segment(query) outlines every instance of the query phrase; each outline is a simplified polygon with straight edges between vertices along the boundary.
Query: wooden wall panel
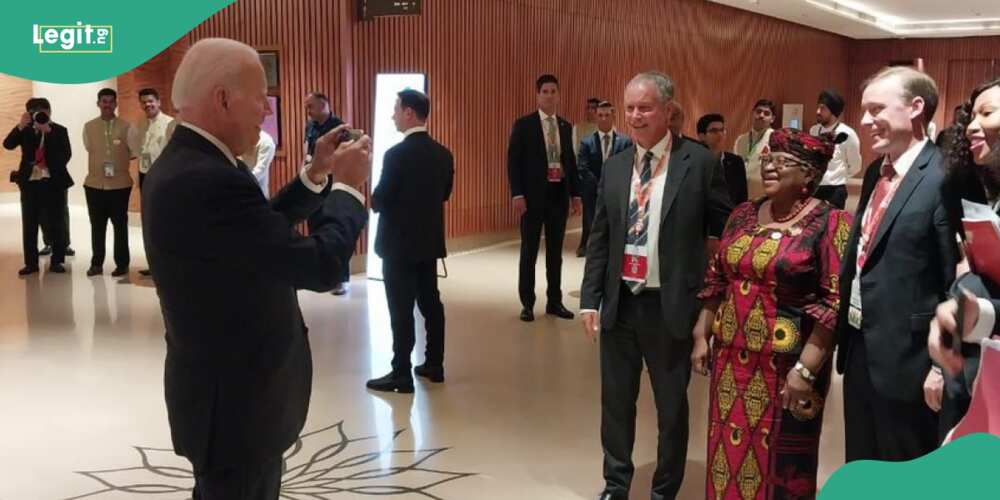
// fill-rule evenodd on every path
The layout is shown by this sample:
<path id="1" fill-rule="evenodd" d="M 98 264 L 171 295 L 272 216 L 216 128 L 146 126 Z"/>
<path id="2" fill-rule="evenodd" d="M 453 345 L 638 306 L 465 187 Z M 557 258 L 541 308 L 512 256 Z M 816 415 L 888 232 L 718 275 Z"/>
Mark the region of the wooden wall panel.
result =
<path id="1" fill-rule="evenodd" d="M 4 138 L 20 120 L 25 110 L 25 103 L 32 95 L 33 86 L 31 81 L 0 73 L 0 133 Z M 0 147 L 0 193 L 7 192 L 17 192 L 19 188 L 14 184 L 8 182 L 9 172 L 17 170 L 20 164 L 21 152 L 20 148 L 10 151 Z"/>
<path id="2" fill-rule="evenodd" d="M 312 89 L 326 91 L 336 112 L 361 129 L 372 130 L 375 74 L 382 72 L 421 72 L 427 74 L 432 106 L 430 132 L 456 154 L 456 188 L 446 213 L 448 237 L 500 232 L 516 228 L 505 173 L 505 151 L 512 120 L 535 109 L 533 82 L 540 73 L 552 72 L 561 79 L 562 115 L 574 122 L 582 118 L 585 99 L 595 95 L 621 105 L 624 85 L 637 72 L 652 69 L 668 72 L 676 81 L 677 97 L 688 113 L 686 133 L 693 135 L 696 118 L 707 112 L 722 112 L 728 117 L 731 144 L 749 125 L 751 105 L 762 96 L 780 103 L 804 103 L 808 111 L 822 87 L 848 87 L 850 39 L 701 0 L 632 0 L 617 2 L 612 9 L 605 0 L 560 1 L 556 0 L 434 0 L 425 2 L 423 15 L 358 21 L 354 0 L 241 0 L 211 17 L 150 64 L 162 72 L 161 85 L 167 89 L 186 46 L 203 37 L 226 36 L 257 46 L 278 46 L 281 51 L 281 118 L 285 156 L 277 158 L 272 168 L 272 190 L 290 180 L 302 158 L 303 94 Z M 147 77 L 124 75 L 119 86 Z M 625 130 L 623 111 L 619 109 L 618 128 Z"/>
<path id="3" fill-rule="evenodd" d="M 853 126 L 859 124 L 861 119 L 860 107 L 861 93 L 860 86 L 866 78 L 890 61 L 923 59 L 925 71 L 938 83 L 941 104 L 933 120 L 939 131 L 949 123 L 954 105 L 968 98 L 969 93 L 979 82 L 972 83 L 975 77 L 983 73 L 982 69 L 975 71 L 970 68 L 962 68 L 958 61 L 990 60 L 1000 58 L 1000 36 L 945 39 L 867 40 L 850 42 L 850 91 L 847 97 L 846 122 Z M 859 131 L 862 141 L 862 151 L 866 164 L 875 159 L 870 150 L 870 141 L 865 133 Z M 949 79 L 950 69 L 954 65 L 961 78 Z"/>

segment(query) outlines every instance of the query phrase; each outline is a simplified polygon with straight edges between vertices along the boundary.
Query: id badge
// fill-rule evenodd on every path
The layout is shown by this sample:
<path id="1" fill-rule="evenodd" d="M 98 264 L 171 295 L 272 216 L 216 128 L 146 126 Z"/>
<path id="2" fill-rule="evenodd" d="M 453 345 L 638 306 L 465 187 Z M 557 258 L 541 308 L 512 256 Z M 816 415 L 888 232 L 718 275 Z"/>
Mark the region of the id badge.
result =
<path id="1" fill-rule="evenodd" d="M 143 153 L 140 158 L 141 166 L 144 170 L 148 170 L 151 165 L 151 155 L 148 153 Z"/>
<path id="2" fill-rule="evenodd" d="M 103 165 L 104 176 L 107 178 L 115 177 L 115 164 L 111 161 L 105 161 Z"/>
<path id="3" fill-rule="evenodd" d="M 623 270 L 622 272 L 623 280 L 633 282 L 646 282 L 648 264 L 647 251 L 646 246 L 629 245 L 625 245 L 625 252 L 623 260 Z"/>
<path id="4" fill-rule="evenodd" d="M 563 173 L 560 163 L 552 164 L 550 162 L 547 172 L 547 181 L 553 183 L 562 181 Z"/>
<path id="5" fill-rule="evenodd" d="M 854 328 L 860 330 L 862 321 L 862 306 L 859 280 L 857 277 L 852 281 L 848 317 L 848 323 Z"/>

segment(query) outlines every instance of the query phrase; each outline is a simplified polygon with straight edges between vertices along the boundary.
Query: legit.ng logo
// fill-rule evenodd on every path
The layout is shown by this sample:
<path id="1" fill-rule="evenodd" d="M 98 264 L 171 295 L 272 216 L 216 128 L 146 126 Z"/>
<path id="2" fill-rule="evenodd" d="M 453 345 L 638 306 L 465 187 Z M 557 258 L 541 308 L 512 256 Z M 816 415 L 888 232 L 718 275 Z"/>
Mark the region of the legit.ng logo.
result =
<path id="1" fill-rule="evenodd" d="M 33 44 L 37 45 L 40 53 L 113 53 L 113 29 L 111 25 L 91 25 L 78 22 L 74 25 L 33 25 Z"/>

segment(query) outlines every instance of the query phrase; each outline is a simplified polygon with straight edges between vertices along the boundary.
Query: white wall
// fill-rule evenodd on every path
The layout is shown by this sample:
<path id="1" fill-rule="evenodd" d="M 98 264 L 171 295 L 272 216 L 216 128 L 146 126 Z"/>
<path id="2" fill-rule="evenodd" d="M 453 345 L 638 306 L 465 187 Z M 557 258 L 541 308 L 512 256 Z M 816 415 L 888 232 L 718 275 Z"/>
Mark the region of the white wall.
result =
<path id="1" fill-rule="evenodd" d="M 87 156 L 83 146 L 82 137 L 83 125 L 100 114 L 96 104 L 98 91 L 105 87 L 116 89 L 117 79 L 81 84 L 57 84 L 42 82 L 33 82 L 33 96 L 47 98 L 52 106 L 52 120 L 67 127 L 72 149 L 72 157 L 68 169 L 76 184 L 69 191 L 70 204 L 85 205 L 85 194 L 82 186 L 87 172 Z"/>

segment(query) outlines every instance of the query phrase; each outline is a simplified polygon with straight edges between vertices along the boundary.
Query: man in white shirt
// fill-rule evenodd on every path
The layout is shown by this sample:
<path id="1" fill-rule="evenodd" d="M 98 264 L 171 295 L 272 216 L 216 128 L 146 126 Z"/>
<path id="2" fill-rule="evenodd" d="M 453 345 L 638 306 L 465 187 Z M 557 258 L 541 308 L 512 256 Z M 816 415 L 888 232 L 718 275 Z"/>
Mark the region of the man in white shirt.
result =
<path id="1" fill-rule="evenodd" d="M 262 129 L 259 134 L 259 140 L 253 148 L 239 157 L 247 166 L 255 178 L 265 198 L 270 198 L 269 185 L 269 171 L 276 152 L 276 145 L 272 137 Z"/>
<path id="2" fill-rule="evenodd" d="M 809 131 L 811 135 L 831 134 L 836 136 L 843 132 L 848 138 L 836 146 L 834 154 L 814 196 L 819 199 L 826 200 L 839 209 L 844 209 L 848 195 L 846 184 L 847 178 L 852 177 L 861 171 L 862 159 L 860 152 L 860 143 L 857 133 L 850 127 L 839 120 L 845 105 L 844 99 L 834 89 L 826 89 L 819 94 L 816 114 L 818 123 L 812 126 Z"/>
<path id="3" fill-rule="evenodd" d="M 634 469 L 632 454 L 636 431 L 636 401 L 645 362 L 654 396 L 659 434 L 656 469 L 653 473 L 651 499 L 675 499 L 683 479 L 688 438 L 688 412 L 687 387 L 690 375 L 691 335 L 700 302 L 694 296 L 702 281 L 707 257 L 705 235 L 717 238 L 721 233 L 731 209 L 719 160 L 706 149 L 692 141 L 674 138 L 668 129 L 675 86 L 669 76 L 654 72 L 636 75 L 625 89 L 625 111 L 635 145 L 610 158 L 606 164 L 587 251 L 580 306 L 585 334 L 592 340 L 600 339 L 601 403 L 601 438 L 604 455 L 605 489 L 598 498 L 602 500 L 628 500 Z"/>
<path id="4" fill-rule="evenodd" d="M 137 126 L 129 129 L 128 139 L 130 150 L 138 152 L 139 166 L 139 181 L 140 195 L 143 184 L 151 166 L 156 160 L 169 140 L 170 134 L 174 129 L 169 125 L 174 121 L 172 117 L 161 111 L 161 101 L 157 90 L 150 88 L 144 88 L 139 91 L 138 98 L 146 117 Z M 143 269 L 138 272 L 143 276 L 150 276 L 150 270 Z"/>
<path id="5" fill-rule="evenodd" d="M 750 131 L 739 136 L 732 151 L 743 159 L 747 169 L 748 191 L 749 199 L 755 199 L 763 195 L 763 187 L 760 177 L 761 157 L 766 151 L 770 135 L 773 129 L 771 127 L 776 117 L 775 104 L 769 99 L 760 99 L 754 104 L 752 127 Z"/>

